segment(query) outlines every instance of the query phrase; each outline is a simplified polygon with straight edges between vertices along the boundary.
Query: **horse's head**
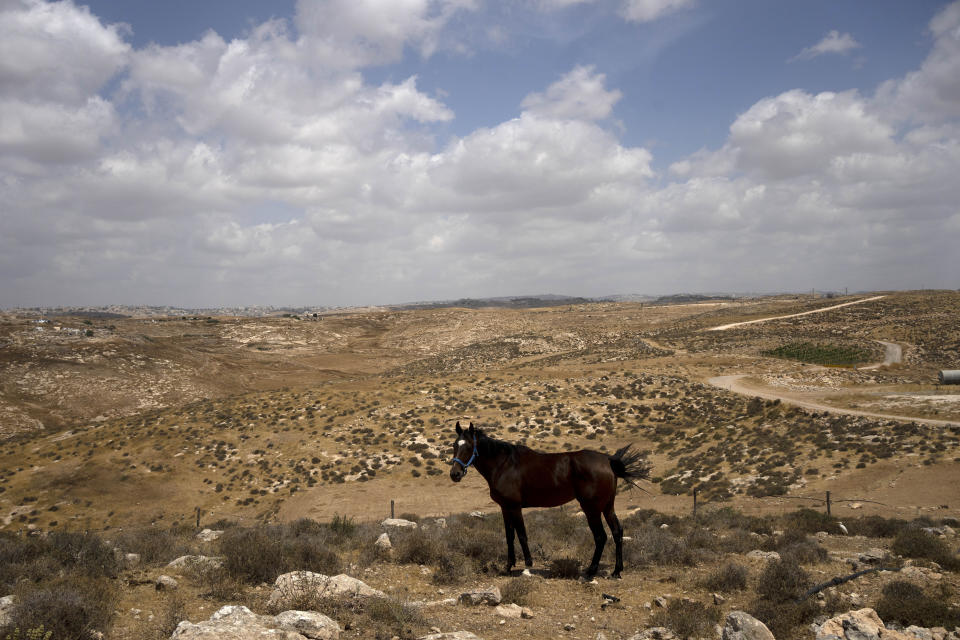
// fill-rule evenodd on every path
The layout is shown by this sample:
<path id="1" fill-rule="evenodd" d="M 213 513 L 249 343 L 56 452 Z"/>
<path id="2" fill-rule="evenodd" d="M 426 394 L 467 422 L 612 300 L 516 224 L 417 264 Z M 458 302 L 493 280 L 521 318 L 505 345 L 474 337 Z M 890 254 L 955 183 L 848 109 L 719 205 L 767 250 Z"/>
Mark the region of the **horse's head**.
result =
<path id="1" fill-rule="evenodd" d="M 458 421 L 456 424 L 456 432 L 457 436 L 453 446 L 453 461 L 451 464 L 450 477 L 455 482 L 459 482 L 466 474 L 467 470 L 475 461 L 477 454 L 477 443 L 479 436 L 479 432 L 471 422 L 468 429 L 462 429 Z"/>

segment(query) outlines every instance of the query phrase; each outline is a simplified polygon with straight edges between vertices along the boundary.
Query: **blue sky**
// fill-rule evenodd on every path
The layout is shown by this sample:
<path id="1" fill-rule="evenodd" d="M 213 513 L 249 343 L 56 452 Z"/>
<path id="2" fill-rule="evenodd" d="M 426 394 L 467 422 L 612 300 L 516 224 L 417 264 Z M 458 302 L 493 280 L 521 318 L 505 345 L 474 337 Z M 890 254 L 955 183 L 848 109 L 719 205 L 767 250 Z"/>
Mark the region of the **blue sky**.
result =
<path id="1" fill-rule="evenodd" d="M 597 0 L 330 0 L 322 2 L 192 2 L 4 0 L 0 10 L 0 257 L 0 307 L 69 304 L 147 303 L 203 306 L 252 304 L 343 305 L 548 292 L 581 295 L 694 291 L 856 290 L 960 285 L 930 257 L 960 241 L 960 194 L 953 178 L 960 170 L 960 3 L 923 1 Z"/>

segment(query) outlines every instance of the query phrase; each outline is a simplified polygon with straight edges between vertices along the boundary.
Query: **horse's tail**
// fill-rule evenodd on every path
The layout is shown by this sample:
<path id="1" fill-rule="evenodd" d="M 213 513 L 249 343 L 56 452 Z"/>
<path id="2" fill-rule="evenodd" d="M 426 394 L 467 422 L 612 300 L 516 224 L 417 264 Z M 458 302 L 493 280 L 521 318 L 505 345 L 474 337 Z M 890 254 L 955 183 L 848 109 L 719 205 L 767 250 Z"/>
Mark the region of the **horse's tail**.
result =
<path id="1" fill-rule="evenodd" d="M 641 488 L 635 481 L 649 478 L 652 465 L 640 451 L 632 450 L 633 445 L 629 444 L 617 450 L 614 454 L 608 456 L 611 467 L 616 477 L 624 479 L 628 487 Z"/>

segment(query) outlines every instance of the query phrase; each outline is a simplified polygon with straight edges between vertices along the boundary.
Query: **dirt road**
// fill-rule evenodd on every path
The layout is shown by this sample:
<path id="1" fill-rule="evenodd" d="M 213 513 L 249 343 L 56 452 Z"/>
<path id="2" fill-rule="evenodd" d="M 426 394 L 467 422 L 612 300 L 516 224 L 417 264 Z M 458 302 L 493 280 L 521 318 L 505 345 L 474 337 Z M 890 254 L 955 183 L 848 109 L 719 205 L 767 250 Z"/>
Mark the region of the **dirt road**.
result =
<path id="1" fill-rule="evenodd" d="M 775 320 L 804 316 L 828 311 L 852 305 L 860 304 L 880 299 L 886 297 L 883 295 L 863 299 L 822 308 L 798 313 L 739 322 L 713 327 L 706 330 L 712 331 L 721 331 L 741 326 L 765 322 Z"/>
<path id="2" fill-rule="evenodd" d="M 745 395 L 771 400 L 778 400 L 782 402 L 814 411 L 823 411 L 840 414 L 870 417 L 941 426 L 950 426 L 957 425 L 957 421 L 952 421 L 923 418 L 915 418 L 906 416 L 840 408 L 821 403 L 805 397 L 801 393 L 781 391 L 750 384 L 744 380 L 752 374 L 737 374 L 711 377 L 706 381 L 711 385 Z"/>

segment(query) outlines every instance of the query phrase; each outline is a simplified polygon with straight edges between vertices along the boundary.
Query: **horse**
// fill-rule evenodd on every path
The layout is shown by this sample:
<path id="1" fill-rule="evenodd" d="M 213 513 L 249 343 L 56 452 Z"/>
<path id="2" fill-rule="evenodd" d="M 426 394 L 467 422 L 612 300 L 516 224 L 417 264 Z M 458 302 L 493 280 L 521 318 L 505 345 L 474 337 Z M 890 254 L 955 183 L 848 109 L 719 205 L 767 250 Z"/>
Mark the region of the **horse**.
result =
<path id="1" fill-rule="evenodd" d="M 501 507 L 507 542 L 507 565 L 504 573 L 509 574 L 516 562 L 514 536 L 519 539 L 527 569 L 533 566 L 522 511 L 525 507 L 555 507 L 576 499 L 584 512 L 595 542 L 595 550 L 586 574 L 589 578 L 596 575 L 607 538 L 601 519 L 601 513 L 610 528 L 616 547 L 616 565 L 610 577 L 620 579 L 623 568 L 622 544 L 623 530 L 614 509 L 618 478 L 624 479 L 629 486 L 636 486 L 635 481 L 649 477 L 650 466 L 640 452 L 632 451 L 629 443 L 611 455 L 591 450 L 556 453 L 545 453 L 490 437 L 471 423 L 468 429 L 463 429 L 458 420 L 450 473 L 452 482 L 459 482 L 473 465 L 488 483 L 491 498 Z"/>

